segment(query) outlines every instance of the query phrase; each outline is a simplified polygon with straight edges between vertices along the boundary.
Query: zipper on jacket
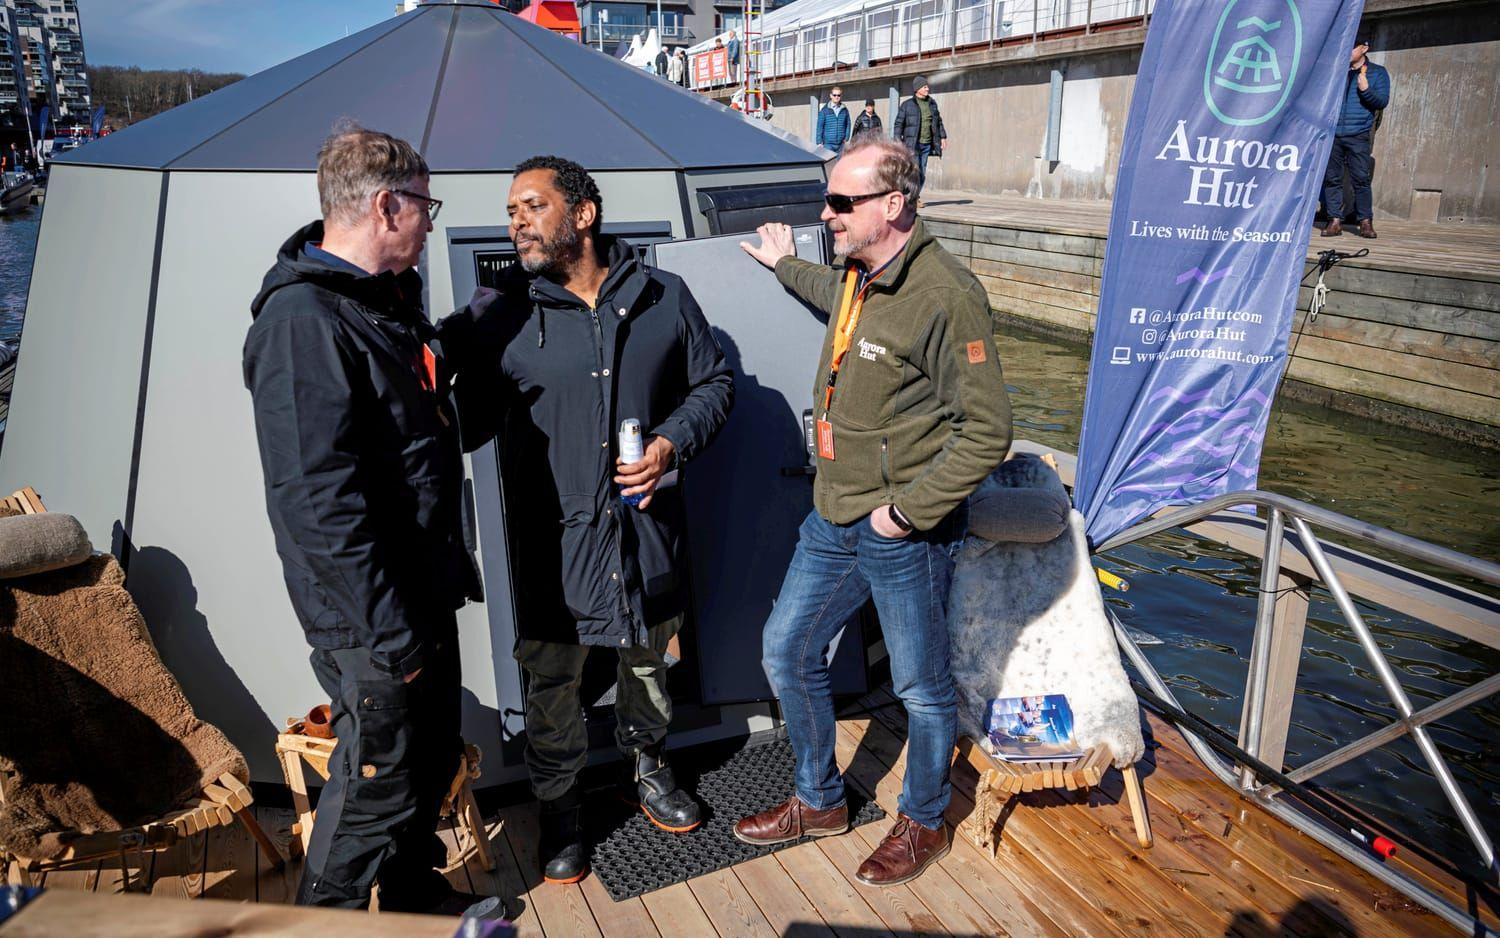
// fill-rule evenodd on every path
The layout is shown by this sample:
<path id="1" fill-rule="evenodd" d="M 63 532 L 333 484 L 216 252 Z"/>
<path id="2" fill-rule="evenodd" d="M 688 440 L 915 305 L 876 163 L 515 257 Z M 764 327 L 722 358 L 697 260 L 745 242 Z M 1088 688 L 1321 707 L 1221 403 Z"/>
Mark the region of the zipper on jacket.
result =
<path id="1" fill-rule="evenodd" d="M 881 437 L 881 455 L 880 459 L 882 482 L 885 487 L 889 488 L 891 484 L 889 476 L 888 437 Z"/>

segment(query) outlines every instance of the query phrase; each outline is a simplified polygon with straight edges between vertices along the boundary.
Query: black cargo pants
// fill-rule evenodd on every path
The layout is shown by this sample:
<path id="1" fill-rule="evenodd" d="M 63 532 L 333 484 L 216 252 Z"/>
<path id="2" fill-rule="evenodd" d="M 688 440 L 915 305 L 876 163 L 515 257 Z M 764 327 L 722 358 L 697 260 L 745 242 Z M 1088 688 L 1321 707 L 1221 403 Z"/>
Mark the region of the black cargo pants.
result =
<path id="1" fill-rule="evenodd" d="M 427 644 L 422 671 L 409 684 L 374 669 L 366 649 L 313 650 L 311 660 L 317 679 L 332 701 L 332 725 L 338 741 L 329 763 L 330 777 L 320 796 L 297 904 L 367 909 L 375 882 L 379 884 L 382 911 L 421 911 L 445 896 L 450 886 L 435 869 L 446 861 L 446 848 L 436 834 L 439 809 L 456 772 L 462 745 L 460 726 L 460 676 L 456 624 L 451 613 Z"/>

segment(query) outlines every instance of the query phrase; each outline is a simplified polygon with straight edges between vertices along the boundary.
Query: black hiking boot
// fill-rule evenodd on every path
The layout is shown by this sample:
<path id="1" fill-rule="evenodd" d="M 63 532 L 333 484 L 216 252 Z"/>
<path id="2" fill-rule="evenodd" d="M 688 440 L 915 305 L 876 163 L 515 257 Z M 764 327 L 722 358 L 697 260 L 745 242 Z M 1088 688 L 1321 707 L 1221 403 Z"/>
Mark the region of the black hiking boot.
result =
<path id="1" fill-rule="evenodd" d="M 662 745 L 658 745 L 637 751 L 634 758 L 634 780 L 636 784 L 636 793 L 641 810 L 654 825 L 663 830 L 674 833 L 683 833 L 696 829 L 701 823 L 701 808 L 691 795 L 677 786 L 672 770 L 661 755 Z"/>
<path id="2" fill-rule="evenodd" d="M 581 823 L 581 801 L 576 783 L 560 798 L 541 801 L 539 857 L 545 880 L 550 883 L 569 884 L 582 880 L 589 872 L 588 852 L 585 845 Z"/>

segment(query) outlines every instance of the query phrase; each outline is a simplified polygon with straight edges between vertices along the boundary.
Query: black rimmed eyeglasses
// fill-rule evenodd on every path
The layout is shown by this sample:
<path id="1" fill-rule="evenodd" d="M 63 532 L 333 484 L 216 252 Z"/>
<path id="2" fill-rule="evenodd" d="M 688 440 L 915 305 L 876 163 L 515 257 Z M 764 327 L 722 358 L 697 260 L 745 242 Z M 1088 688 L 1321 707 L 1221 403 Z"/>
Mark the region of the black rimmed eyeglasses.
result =
<path id="1" fill-rule="evenodd" d="M 846 214 L 852 212 L 855 205 L 863 202 L 889 194 L 896 190 L 886 190 L 884 191 L 854 196 L 829 192 L 825 192 L 824 200 L 828 207 L 837 214 Z"/>
<path id="2" fill-rule="evenodd" d="M 391 189 L 392 192 L 426 202 L 426 211 L 429 221 L 435 220 L 438 216 L 443 204 L 442 200 L 437 199 L 404 189 Z"/>

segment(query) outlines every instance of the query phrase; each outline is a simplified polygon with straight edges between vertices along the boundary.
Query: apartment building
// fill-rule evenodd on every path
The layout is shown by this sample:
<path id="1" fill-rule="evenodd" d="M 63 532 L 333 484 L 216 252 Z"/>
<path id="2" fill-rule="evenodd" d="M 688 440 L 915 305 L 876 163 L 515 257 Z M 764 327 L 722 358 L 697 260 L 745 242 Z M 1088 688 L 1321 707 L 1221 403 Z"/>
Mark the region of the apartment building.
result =
<path id="1" fill-rule="evenodd" d="M 88 123 L 92 109 L 92 99 L 77 0 L 0 0 L 0 114 L 11 115 L 29 110 L 34 120 L 44 106 L 49 108 L 54 123 L 64 125 Z M 24 96 L 29 107 L 23 107 L 21 100 Z"/>

